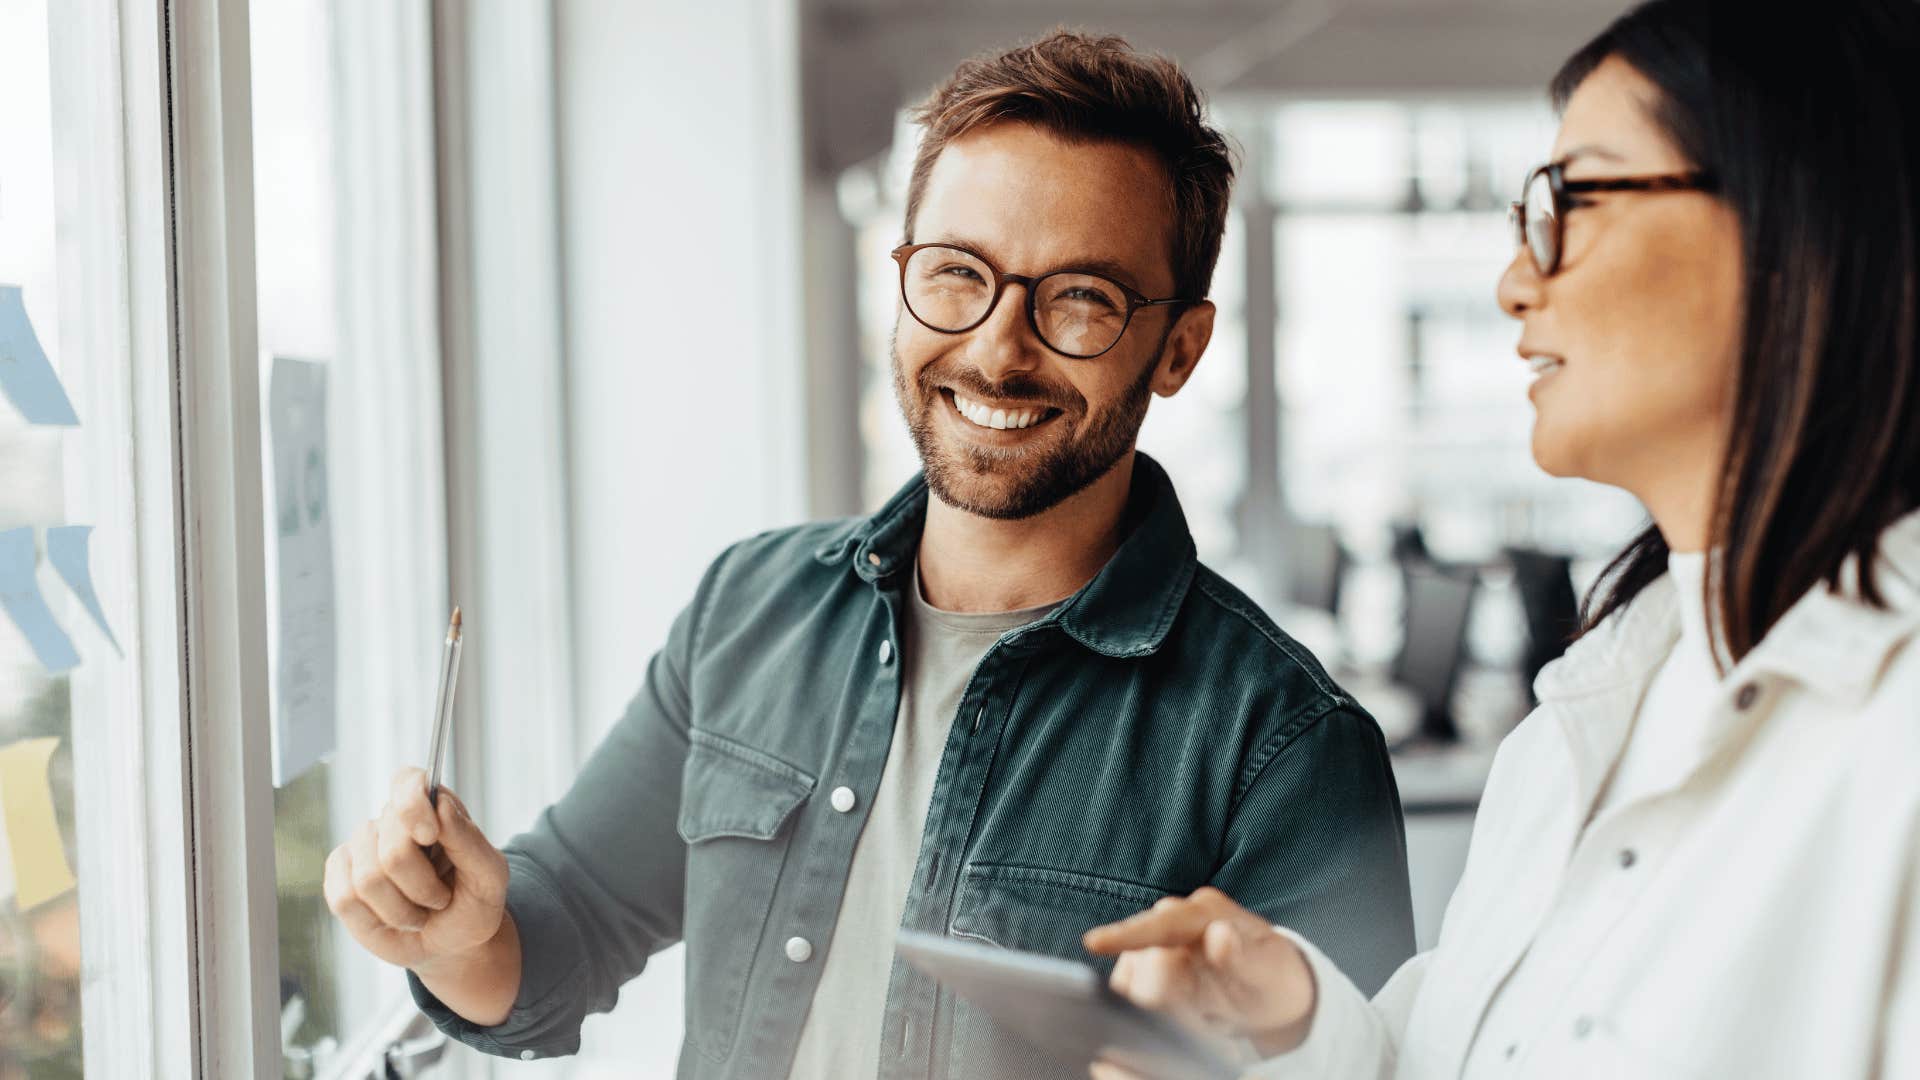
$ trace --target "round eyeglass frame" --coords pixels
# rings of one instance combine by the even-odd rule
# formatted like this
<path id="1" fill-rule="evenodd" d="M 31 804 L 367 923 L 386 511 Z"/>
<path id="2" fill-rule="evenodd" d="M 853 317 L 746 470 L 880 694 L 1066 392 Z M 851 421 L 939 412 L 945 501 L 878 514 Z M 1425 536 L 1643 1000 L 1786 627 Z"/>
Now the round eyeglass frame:
<path id="1" fill-rule="evenodd" d="M 1537 167 L 1529 172 L 1521 188 L 1522 198 L 1509 204 L 1508 219 L 1517 246 L 1526 249 L 1540 276 L 1548 278 L 1559 271 L 1564 253 L 1564 220 L 1570 210 L 1590 205 L 1595 201 L 1585 196 L 1598 193 L 1631 192 L 1717 191 L 1717 181 L 1710 172 L 1703 170 L 1658 175 L 1568 180 L 1565 175 L 1566 161 L 1556 161 Z M 1548 184 L 1552 208 L 1551 221 L 1552 255 L 1544 264 L 1529 238 L 1527 196 L 1536 179 L 1544 175 Z"/>
<path id="2" fill-rule="evenodd" d="M 1104 273 L 1065 266 L 1033 277 L 1006 273 L 981 253 L 957 244 L 936 242 L 902 245 L 890 252 L 899 267 L 899 285 L 902 304 L 918 323 L 934 332 L 952 335 L 967 333 L 986 322 L 996 308 L 1007 285 L 1018 284 L 1025 287 L 1026 299 L 1024 306 L 1029 326 L 1040 341 L 1057 354 L 1075 360 L 1094 359 L 1110 351 L 1123 340 L 1135 313 L 1141 308 L 1196 303 L 1196 299 L 1180 297 L 1153 299 Z M 1062 350 L 1048 338 L 1038 322 L 1036 304 L 1040 282 L 1060 274 L 1097 278 L 1114 286 L 1128 301 L 1122 324 L 1112 343 L 1097 352 L 1081 354 Z M 908 293 L 906 274 L 909 261 L 917 252 L 931 248 L 956 251 L 980 262 L 992 275 L 992 295 L 981 315 L 969 325 L 954 329 L 932 325 L 915 311 Z"/>

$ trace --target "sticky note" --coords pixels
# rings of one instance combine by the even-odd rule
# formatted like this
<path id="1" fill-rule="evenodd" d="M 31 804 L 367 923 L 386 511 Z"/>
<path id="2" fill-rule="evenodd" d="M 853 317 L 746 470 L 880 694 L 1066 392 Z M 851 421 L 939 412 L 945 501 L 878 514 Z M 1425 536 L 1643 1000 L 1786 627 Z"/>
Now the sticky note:
<path id="1" fill-rule="evenodd" d="M 40 425 L 78 426 L 79 420 L 64 389 L 52 368 L 25 309 L 22 288 L 14 285 L 0 285 L 0 389 L 30 423 Z"/>
<path id="2" fill-rule="evenodd" d="M 48 768 L 59 741 L 56 737 L 38 737 L 18 741 L 0 748 L 0 828 L 5 830 L 17 908 L 23 912 L 75 888 L 76 881 L 64 851 L 57 822 Z"/>
<path id="3" fill-rule="evenodd" d="M 48 529 L 46 535 L 46 552 L 48 561 L 80 601 L 95 623 L 120 655 L 125 656 L 113 633 L 91 580 L 88 555 L 91 526 L 62 526 Z"/>
<path id="4" fill-rule="evenodd" d="M 69 638 L 57 624 L 38 588 L 33 528 L 23 527 L 0 532 L 0 605 L 23 635 L 49 673 L 65 672 L 78 665 L 79 658 Z"/>

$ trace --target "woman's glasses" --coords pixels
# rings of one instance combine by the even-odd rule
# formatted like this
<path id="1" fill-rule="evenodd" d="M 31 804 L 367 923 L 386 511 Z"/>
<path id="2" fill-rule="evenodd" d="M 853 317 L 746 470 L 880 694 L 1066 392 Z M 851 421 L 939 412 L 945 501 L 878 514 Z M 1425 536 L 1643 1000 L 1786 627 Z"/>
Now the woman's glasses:
<path id="1" fill-rule="evenodd" d="M 1592 204 L 1585 195 L 1612 192 L 1714 191 L 1716 185 L 1711 175 L 1703 171 L 1654 176 L 1569 180 L 1565 176 L 1565 162 L 1555 162 L 1535 168 L 1527 177 L 1521 201 L 1509 204 L 1509 222 L 1518 246 L 1526 246 L 1541 277 L 1551 276 L 1559 269 L 1563 252 L 1564 214 L 1575 208 Z"/>
<path id="2" fill-rule="evenodd" d="M 962 334 L 986 322 L 1008 283 L 1025 286 L 1027 318 L 1040 340 L 1053 350 L 1072 359 L 1089 359 L 1107 352 L 1118 343 L 1138 308 L 1191 303 L 1181 298 L 1151 299 L 1123 284 L 1097 273 L 1064 268 L 1035 277 L 1003 273 L 978 253 L 943 243 L 899 246 L 891 254 L 900 267 L 902 299 L 911 316 L 934 332 Z"/>

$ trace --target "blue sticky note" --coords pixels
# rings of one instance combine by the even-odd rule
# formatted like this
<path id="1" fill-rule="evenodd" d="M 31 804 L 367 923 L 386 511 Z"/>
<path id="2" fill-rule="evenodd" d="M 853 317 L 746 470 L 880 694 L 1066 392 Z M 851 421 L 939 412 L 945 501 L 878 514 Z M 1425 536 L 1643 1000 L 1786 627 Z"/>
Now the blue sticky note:
<path id="1" fill-rule="evenodd" d="M 79 420 L 64 389 L 52 368 L 27 315 L 21 287 L 12 285 L 0 285 L 0 388 L 31 424 L 40 425 L 78 426 Z"/>
<path id="2" fill-rule="evenodd" d="M 56 623 L 37 586 L 34 534 L 31 526 L 0 532 L 0 605 L 26 638 L 47 672 L 56 674 L 70 670 L 80 662 L 69 638 Z"/>
<path id="3" fill-rule="evenodd" d="M 125 656 L 112 631 L 91 580 L 88 555 L 91 526 L 62 526 L 47 529 L 46 552 L 48 561 L 73 592 L 118 654 Z"/>

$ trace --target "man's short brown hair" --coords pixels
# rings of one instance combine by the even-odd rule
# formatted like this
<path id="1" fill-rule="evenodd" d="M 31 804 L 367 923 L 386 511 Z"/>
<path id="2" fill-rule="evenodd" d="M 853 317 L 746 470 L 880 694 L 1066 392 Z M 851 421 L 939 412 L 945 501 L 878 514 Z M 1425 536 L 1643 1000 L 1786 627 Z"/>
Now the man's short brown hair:
<path id="1" fill-rule="evenodd" d="M 910 242 L 919 206 L 934 163 L 946 144 L 974 130 L 999 121 L 1028 122 L 1069 140 L 1116 141 L 1145 148 L 1161 162 L 1169 178 L 1176 296 L 1196 299 L 1206 296 L 1220 249 L 1234 172 L 1225 138 L 1204 119 L 1204 99 L 1176 63 L 1162 56 L 1135 51 L 1123 38 L 1058 30 L 1034 42 L 999 54 L 969 58 L 912 113 L 924 129 L 908 187 L 905 229 Z"/>

